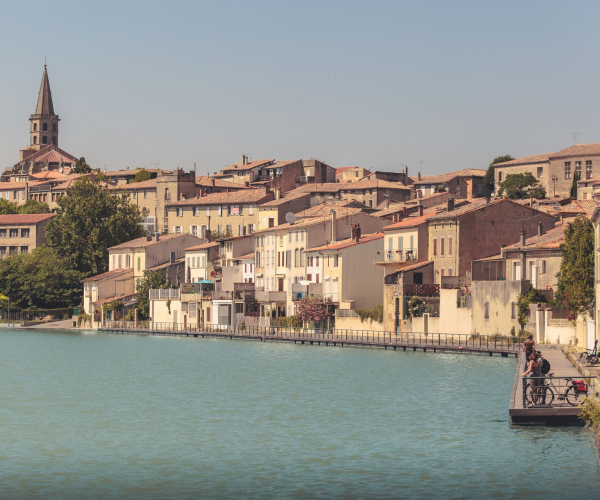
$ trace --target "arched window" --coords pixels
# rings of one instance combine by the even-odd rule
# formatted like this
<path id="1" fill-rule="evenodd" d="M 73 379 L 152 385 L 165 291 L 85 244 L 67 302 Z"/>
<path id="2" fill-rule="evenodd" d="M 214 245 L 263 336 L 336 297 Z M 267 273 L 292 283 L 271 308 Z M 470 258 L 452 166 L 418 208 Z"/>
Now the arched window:
<path id="1" fill-rule="evenodd" d="M 33 130 L 34 132 L 37 131 L 37 123 L 34 123 L 33 126 Z"/>
<path id="2" fill-rule="evenodd" d="M 53 124 L 53 132 L 56 132 L 57 131 L 57 127 L 56 124 Z"/>
<path id="3" fill-rule="evenodd" d="M 35 135 L 33 138 L 33 144 L 37 144 L 37 138 Z"/>
<path id="4" fill-rule="evenodd" d="M 45 136 L 42 137 L 42 142 L 43 144 L 47 144 L 47 137 Z"/>
<path id="5" fill-rule="evenodd" d="M 294 267 L 300 267 L 300 260 L 299 255 L 300 257 L 299 249 L 295 249 L 294 254 Z"/>
<path id="6" fill-rule="evenodd" d="M 47 131 L 47 123 L 43 123 L 42 127 L 42 131 Z"/>

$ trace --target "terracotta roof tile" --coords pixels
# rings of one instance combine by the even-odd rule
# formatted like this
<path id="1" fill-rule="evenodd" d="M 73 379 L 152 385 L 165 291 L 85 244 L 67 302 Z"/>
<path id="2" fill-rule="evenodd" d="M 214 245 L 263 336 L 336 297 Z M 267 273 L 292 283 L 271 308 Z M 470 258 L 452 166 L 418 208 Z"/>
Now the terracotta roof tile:
<path id="1" fill-rule="evenodd" d="M 219 246 L 219 243 L 215 241 L 206 243 L 194 246 L 184 249 L 184 251 L 192 251 L 203 250 Z"/>
<path id="2" fill-rule="evenodd" d="M 182 238 L 190 235 L 182 234 L 168 234 L 164 235 L 160 235 L 158 243 L 153 235 L 149 242 L 146 236 L 144 236 L 109 248 L 109 250 L 116 250 L 134 248 L 144 248 L 152 245 L 179 238 Z M 197 238 L 199 241 L 201 239 Z"/>
<path id="3" fill-rule="evenodd" d="M 225 193 L 214 193 L 201 197 L 197 197 L 170 203 L 165 206 L 185 206 L 238 204 L 243 203 L 254 203 L 259 204 L 270 200 L 274 197 L 272 193 L 267 194 L 261 189 L 247 189 L 243 190 Z"/>
<path id="4" fill-rule="evenodd" d="M 42 222 L 55 216 L 56 215 L 51 213 L 49 214 L 16 214 L 0 215 L 0 225 L 13 225 L 36 224 Z"/>
<path id="5" fill-rule="evenodd" d="M 132 268 L 120 268 L 122 269 L 117 269 L 103 273 L 81 280 L 81 282 L 85 282 L 98 281 L 111 277 L 113 277 L 130 272 L 132 272 Z"/>
<path id="6" fill-rule="evenodd" d="M 535 163 L 545 163 L 549 161 L 550 157 L 553 153 L 547 153 L 543 154 L 540 154 L 528 156 L 505 162 L 495 164 L 495 167 L 504 167 Z"/>
<path id="7" fill-rule="evenodd" d="M 339 250 L 354 246 L 361 244 L 370 242 L 378 240 L 384 237 L 384 233 L 375 233 L 362 236 L 357 243 L 353 238 L 349 238 L 331 243 L 330 244 L 312 248 L 306 250 L 306 252 L 320 251 L 335 250 Z"/>
<path id="8" fill-rule="evenodd" d="M 422 176 L 421 180 L 415 179 L 413 184 L 417 185 L 426 184 L 431 184 L 444 183 L 449 181 L 457 177 L 484 177 L 486 172 L 485 170 L 477 169 L 464 169 L 459 171 L 444 174 L 436 175 Z"/>
<path id="9" fill-rule="evenodd" d="M 559 249 L 562 242 L 563 244 L 565 237 L 564 232 L 568 225 L 569 224 L 563 223 L 551 229 L 542 235 L 540 236 L 535 236 L 526 239 L 525 246 L 521 246 L 520 242 L 507 246 L 502 250 L 506 251 L 516 250 L 553 249 Z"/>
<path id="10" fill-rule="evenodd" d="M 155 189 L 157 184 L 157 178 L 147 180 L 135 183 L 111 185 L 108 189 L 115 190 L 127 190 L 150 189 Z"/>
<path id="11" fill-rule="evenodd" d="M 563 158 L 574 156 L 583 156 L 600 155 L 600 143 L 590 143 L 586 144 L 577 144 L 564 149 L 554 153 L 550 154 L 550 159 L 554 159 Z"/>
<path id="12" fill-rule="evenodd" d="M 433 263 L 433 261 L 409 262 L 411 261 L 400 264 L 400 267 L 396 268 L 391 274 L 398 272 L 404 272 L 420 268 Z"/>
<path id="13" fill-rule="evenodd" d="M 267 159 L 263 160 L 257 160 L 247 163 L 249 164 L 243 165 L 241 161 L 230 165 L 222 170 L 222 172 L 236 171 L 240 171 L 247 170 L 261 166 L 275 161 L 275 159 Z"/>
<path id="14" fill-rule="evenodd" d="M 243 184 L 239 184 L 232 182 L 206 176 L 196 176 L 195 181 L 196 185 L 203 187 L 212 187 L 212 181 L 215 180 L 215 187 L 235 189 L 251 189 Z"/>

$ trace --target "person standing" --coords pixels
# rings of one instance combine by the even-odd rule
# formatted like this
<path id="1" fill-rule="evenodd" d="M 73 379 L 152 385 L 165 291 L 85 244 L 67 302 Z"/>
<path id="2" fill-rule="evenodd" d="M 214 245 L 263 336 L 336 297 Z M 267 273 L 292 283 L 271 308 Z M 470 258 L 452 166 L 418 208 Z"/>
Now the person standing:
<path id="1" fill-rule="evenodd" d="M 531 394 L 531 403 L 526 406 L 531 407 L 538 403 L 538 396 L 541 379 L 539 378 L 541 374 L 539 365 L 536 360 L 536 354 L 532 352 L 529 358 L 529 364 L 528 369 L 521 375 L 524 377 L 531 374 L 530 382 L 529 382 Z"/>
<path id="2" fill-rule="evenodd" d="M 534 353 L 535 349 L 535 340 L 534 342 L 533 337 L 531 334 L 527 336 L 525 342 L 524 340 L 523 346 L 525 353 L 525 357 L 526 361 L 525 368 L 527 368 L 529 364 L 530 356 Z"/>

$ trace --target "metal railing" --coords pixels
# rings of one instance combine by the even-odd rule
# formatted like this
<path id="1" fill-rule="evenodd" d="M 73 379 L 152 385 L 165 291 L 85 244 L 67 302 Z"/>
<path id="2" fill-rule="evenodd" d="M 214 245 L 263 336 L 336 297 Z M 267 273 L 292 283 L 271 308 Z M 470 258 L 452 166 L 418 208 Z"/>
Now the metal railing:
<path id="1" fill-rule="evenodd" d="M 374 262 L 397 262 L 416 261 L 418 258 L 418 253 L 416 249 L 410 249 L 406 250 L 396 250 L 377 252 L 375 257 Z"/>
<path id="2" fill-rule="evenodd" d="M 588 385 L 584 379 L 579 377 L 554 377 L 551 372 L 548 376 L 534 377 L 523 377 L 523 408 L 541 408 L 578 406 L 587 395 L 588 389 Z"/>
<path id="3" fill-rule="evenodd" d="M 180 299 L 180 289 L 150 289 L 149 294 L 149 299 Z"/>
<path id="4" fill-rule="evenodd" d="M 101 327 L 109 329 L 140 331 L 148 331 L 198 333 L 213 333 L 246 338 L 251 337 L 259 338 L 264 337 L 280 338 L 287 340 L 340 341 L 371 343 L 390 345 L 397 345 L 425 347 L 430 346 L 456 349 L 495 350 L 518 352 L 522 346 L 523 338 L 507 336 L 493 336 L 458 334 L 403 332 L 339 329 L 316 329 L 287 327 L 239 326 L 205 324 L 149 322 L 147 327 L 143 328 L 135 327 L 134 322 L 118 321 L 105 321 Z"/>

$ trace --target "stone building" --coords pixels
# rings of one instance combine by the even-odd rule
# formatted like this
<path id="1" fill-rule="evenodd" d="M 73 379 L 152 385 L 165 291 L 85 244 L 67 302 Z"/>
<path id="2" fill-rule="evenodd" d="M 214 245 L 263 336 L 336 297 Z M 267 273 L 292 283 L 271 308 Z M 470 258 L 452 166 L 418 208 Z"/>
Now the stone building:
<path id="1" fill-rule="evenodd" d="M 9 214 L 7 215 L 0 215 L 0 257 L 11 255 L 17 253 L 28 253 L 46 242 L 45 227 L 54 214 Z"/>

